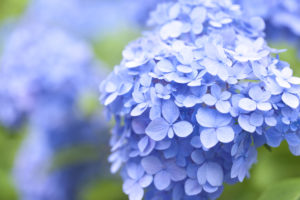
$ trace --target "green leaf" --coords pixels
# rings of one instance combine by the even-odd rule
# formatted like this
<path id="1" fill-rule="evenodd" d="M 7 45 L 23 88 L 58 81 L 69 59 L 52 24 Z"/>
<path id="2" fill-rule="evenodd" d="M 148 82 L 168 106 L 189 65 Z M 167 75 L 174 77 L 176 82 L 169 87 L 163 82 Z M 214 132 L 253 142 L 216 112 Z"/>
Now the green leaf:
<path id="1" fill-rule="evenodd" d="M 85 200 L 125 200 L 129 198 L 122 192 L 122 184 L 121 180 L 109 179 L 103 179 L 95 182 L 91 185 L 89 187 L 85 188 L 81 194 L 80 199 Z"/>
<path id="2" fill-rule="evenodd" d="M 7 19 L 7 18 L 16 17 L 22 14 L 22 13 L 25 9 L 27 5 L 28 1 L 29 0 L 1 0 L 0 3 L 0 20 Z"/>
<path id="3" fill-rule="evenodd" d="M 99 151 L 100 151 L 98 147 L 93 146 L 86 144 L 88 145 L 80 145 L 72 147 L 66 148 L 55 154 L 53 160 L 50 171 L 53 171 L 64 167 L 68 167 L 68 166 L 81 163 L 85 163 L 94 162 L 100 159 Z"/>
<path id="4" fill-rule="evenodd" d="M 260 200 L 300 200 L 300 178 L 295 178 L 297 179 L 289 179 L 272 185 L 265 190 L 259 199 Z"/>

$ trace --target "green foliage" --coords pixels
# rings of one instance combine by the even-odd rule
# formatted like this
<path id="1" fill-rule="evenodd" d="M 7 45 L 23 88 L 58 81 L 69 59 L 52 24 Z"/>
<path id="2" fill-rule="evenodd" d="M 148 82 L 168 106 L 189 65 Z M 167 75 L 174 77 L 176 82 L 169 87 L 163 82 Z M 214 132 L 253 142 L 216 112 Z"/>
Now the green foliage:
<path id="1" fill-rule="evenodd" d="M 92 92 L 91 92 L 83 95 L 82 96 L 79 100 L 78 105 L 81 111 L 87 116 L 92 116 L 90 115 L 94 114 L 95 110 L 98 110 L 99 106 L 98 94 L 96 94 Z"/>
<path id="2" fill-rule="evenodd" d="M 282 53 L 279 54 L 281 60 L 286 61 L 290 64 L 291 67 L 294 71 L 294 75 L 299 77 L 300 75 L 300 59 L 297 59 L 298 55 L 297 56 L 298 52 L 297 49 L 290 45 L 283 43 L 276 43 L 278 44 L 273 44 L 273 47 L 279 49 L 286 49 L 286 51 Z"/>
<path id="3" fill-rule="evenodd" d="M 259 199 L 260 200 L 300 200 L 300 178 L 296 178 L 298 179 L 291 179 L 283 181 L 273 184 L 266 190 L 265 191 Z"/>
<path id="4" fill-rule="evenodd" d="M 134 39 L 138 37 L 138 31 L 136 30 L 123 30 L 121 31 L 112 33 L 98 40 L 94 45 L 94 49 L 96 54 L 101 60 L 102 61 L 109 65 L 111 68 L 115 65 L 119 64 L 121 60 L 122 56 L 122 51 L 127 44 Z"/>
<path id="5" fill-rule="evenodd" d="M 11 170 L 13 166 L 14 162 L 14 160 L 18 147 L 19 147 L 22 140 L 22 135 L 18 135 L 15 133 L 8 133 L 8 131 L 3 128 L 0 128 L 0 150 L 1 154 L 0 165 L 0 199 L 7 200 L 17 200 L 17 194 L 15 190 L 12 178 Z"/>
<path id="6" fill-rule="evenodd" d="M 63 168 L 74 164 L 84 163 L 88 163 L 93 162 L 99 159 L 99 154 L 96 152 L 99 152 L 99 149 L 89 145 L 80 145 L 70 148 L 66 148 L 62 150 L 54 156 L 53 160 L 53 164 L 51 167 L 50 171 Z"/>
<path id="7" fill-rule="evenodd" d="M 121 189 L 122 187 L 121 180 L 105 179 L 107 180 L 101 180 L 97 182 L 95 182 L 83 192 L 82 197 L 82 199 L 87 200 L 125 200 L 129 198 L 124 194 L 122 193 Z"/>
<path id="8" fill-rule="evenodd" d="M 15 17 L 19 16 L 26 7 L 28 0 L 0 0 L 0 20 L 11 17 Z"/>

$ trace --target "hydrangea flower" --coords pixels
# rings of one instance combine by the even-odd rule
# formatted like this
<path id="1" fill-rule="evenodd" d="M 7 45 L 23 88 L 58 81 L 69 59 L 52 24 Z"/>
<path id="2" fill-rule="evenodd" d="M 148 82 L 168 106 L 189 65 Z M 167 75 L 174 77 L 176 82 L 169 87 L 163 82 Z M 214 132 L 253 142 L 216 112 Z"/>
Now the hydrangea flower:
<path id="1" fill-rule="evenodd" d="M 104 156 L 107 152 L 103 144 L 108 141 L 103 133 L 107 130 L 107 124 L 97 122 L 100 116 L 98 109 L 92 113 L 87 113 L 82 102 L 88 96 L 97 94 L 97 82 L 105 72 L 99 74 L 96 68 L 97 64 L 88 44 L 71 36 L 61 29 L 55 28 L 48 28 L 40 24 L 22 24 L 15 29 L 8 39 L 1 59 L 0 80 L 1 84 L 0 91 L 0 120 L 5 126 L 12 127 L 28 122 L 29 135 L 19 153 L 15 166 L 15 180 L 22 199 L 77 199 L 79 190 L 89 180 L 105 172 Z"/>
<path id="2" fill-rule="evenodd" d="M 101 34 L 105 33 L 105 31 L 109 32 L 118 26 L 118 20 L 122 21 L 123 19 L 117 16 L 115 13 L 122 13 L 120 7 L 116 6 L 111 1 L 103 0 L 105 1 L 93 0 L 84 1 L 80 0 L 67 0 L 62 2 L 58 0 L 31 0 L 28 7 L 24 17 L 30 20 L 38 21 L 44 24 L 48 24 L 48 26 L 53 26 L 62 28 L 68 30 L 74 34 L 87 38 L 93 39 Z"/>
<path id="3" fill-rule="evenodd" d="M 134 28 L 144 27 L 148 18 L 150 12 L 156 7 L 157 3 L 161 2 L 172 1 L 170 0 L 149 0 L 145 1 L 135 0 L 116 0 L 112 1 L 108 0 L 66 0 L 62 2 L 59 0 L 31 0 L 26 15 L 29 20 L 33 19 L 49 25 L 50 26 L 58 26 L 67 30 L 80 36 L 93 39 L 113 32 L 119 29 L 129 27 L 136 27 Z"/>
<path id="4" fill-rule="evenodd" d="M 222 192 L 224 183 L 230 184 L 243 181 L 249 174 L 250 167 L 256 162 L 257 153 L 256 148 L 265 144 L 272 146 L 279 145 L 282 140 L 289 140 L 290 148 L 295 155 L 299 155 L 298 119 L 299 115 L 300 79 L 293 76 L 289 64 L 272 55 L 280 52 L 269 47 L 264 39 L 264 21 L 258 17 L 246 17 L 241 13 L 240 8 L 229 0 L 181 0 L 177 2 L 160 4 L 152 14 L 149 23 L 153 26 L 153 30 L 145 33 L 143 37 L 129 44 L 123 52 L 123 60 L 101 84 L 100 89 L 102 93 L 100 99 L 116 122 L 111 139 L 112 153 L 108 160 L 112 163 L 111 172 L 116 172 L 120 169 L 124 182 L 123 189 L 131 200 L 152 199 L 216 199 Z M 273 134 L 273 130 L 279 132 Z"/>
<path id="5" fill-rule="evenodd" d="M 91 50 L 87 44 L 69 36 L 69 35 L 60 29 L 50 28 L 37 24 L 32 25 L 22 25 L 14 30 L 6 42 L 1 60 L 0 81 L 2 86 L 0 89 L 0 121 L 4 122 L 4 125 L 13 126 L 24 116 L 28 116 L 35 111 L 38 106 L 44 104 L 51 99 L 59 99 L 66 105 L 71 105 L 76 106 L 78 99 L 88 92 L 95 91 L 96 75 L 97 73 L 95 68 L 96 64 Z"/>
<path id="6" fill-rule="evenodd" d="M 300 17 L 300 6 L 298 0 L 284 0 L 286 1 L 274 0 L 271 1 L 267 0 L 255 0 L 251 1 L 243 0 L 236 0 L 233 2 L 240 4 L 246 15 L 251 16 L 261 16 L 266 22 L 266 26 L 267 38 L 272 39 L 270 40 L 288 41 L 299 49 L 300 43 L 299 39 L 300 33 L 300 23 L 299 25 Z"/>

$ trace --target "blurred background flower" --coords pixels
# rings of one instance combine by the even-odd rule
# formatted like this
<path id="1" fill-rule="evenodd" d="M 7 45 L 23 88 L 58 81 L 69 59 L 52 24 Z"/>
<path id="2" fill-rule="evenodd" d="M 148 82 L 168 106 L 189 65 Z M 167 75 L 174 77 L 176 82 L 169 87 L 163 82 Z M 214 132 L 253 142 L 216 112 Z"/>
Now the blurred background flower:
<path id="1" fill-rule="evenodd" d="M 251 1 L 243 0 L 235 0 L 234 2 L 241 5 L 242 8 L 246 15 L 251 16 L 260 16 L 265 19 L 266 25 L 266 34 L 268 39 L 273 42 L 278 44 L 287 43 L 295 48 L 297 48 L 299 52 L 299 58 L 300 56 L 300 6 L 299 1 L 295 0 L 287 0 L 283 1 L 279 0 L 255 0 Z"/>

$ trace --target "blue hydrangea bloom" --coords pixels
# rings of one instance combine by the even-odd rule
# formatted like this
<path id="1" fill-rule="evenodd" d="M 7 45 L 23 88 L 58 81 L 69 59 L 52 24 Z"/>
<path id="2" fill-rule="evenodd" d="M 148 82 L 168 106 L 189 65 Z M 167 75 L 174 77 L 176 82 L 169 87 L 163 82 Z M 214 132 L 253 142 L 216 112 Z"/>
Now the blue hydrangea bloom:
<path id="1" fill-rule="evenodd" d="M 24 121 L 24 116 L 28 116 L 35 111 L 37 107 L 44 105 L 51 99 L 58 99 L 66 105 L 76 105 L 79 98 L 90 91 L 96 91 L 97 74 L 95 67 L 96 66 L 91 49 L 86 43 L 71 37 L 62 30 L 53 28 L 47 28 L 42 25 L 34 24 L 36 25 L 22 25 L 14 30 L 9 37 L 6 42 L 1 59 L 0 80 L 2 86 L 0 89 L 0 121 L 7 126 L 14 126 L 20 121 Z"/>
<path id="2" fill-rule="evenodd" d="M 28 8 L 25 14 L 25 18 L 43 23 L 49 26 L 53 26 L 62 28 L 68 30 L 74 34 L 88 38 L 94 38 L 101 34 L 106 33 L 111 31 L 118 26 L 118 22 L 124 23 L 127 22 L 115 14 L 118 13 L 122 13 L 121 6 L 114 6 L 115 3 L 110 1 L 104 0 L 90 0 L 86 1 L 80 0 L 67 0 L 63 1 L 57 0 L 31 0 Z"/>
<path id="3" fill-rule="evenodd" d="M 234 4 L 229 0 L 180 0 L 177 2 L 160 4 L 152 14 L 149 23 L 153 26 L 153 30 L 145 33 L 143 37 L 129 44 L 123 52 L 123 60 L 101 84 L 100 89 L 102 93 L 100 99 L 116 122 L 111 140 L 112 153 L 108 160 L 112 163 L 111 172 L 116 172 L 120 169 L 124 180 L 123 189 L 130 200 L 153 199 L 216 199 L 222 192 L 224 183 L 230 184 L 243 181 L 245 177 L 249 177 L 249 170 L 256 161 L 257 152 L 256 148 L 265 144 L 272 146 L 279 145 L 281 141 L 287 140 L 293 153 L 298 156 L 300 144 L 298 130 L 300 78 L 294 77 L 289 65 L 275 56 L 279 51 L 269 47 L 264 39 L 264 21 L 259 17 L 244 17 L 239 6 Z"/>
<path id="4" fill-rule="evenodd" d="M 40 24 L 20 24 L 7 39 L 1 60 L 0 77 L 0 120 L 5 126 L 12 127 L 28 122 L 29 135 L 26 139 L 16 161 L 14 174 L 17 188 L 23 200 L 32 199 L 77 199 L 79 190 L 89 180 L 105 173 L 104 155 L 108 153 L 103 145 L 107 140 L 104 133 L 107 129 L 107 125 L 97 121 L 101 116 L 98 109 L 92 113 L 87 113 L 81 106 L 81 101 L 88 95 L 97 95 L 97 83 L 103 74 L 98 73 L 92 52 L 88 44 L 71 36 L 59 28 L 48 28 Z M 66 163 L 57 160 L 62 155 L 69 154 L 74 149 L 83 153 L 88 150 L 83 158 L 76 154 L 61 160 L 72 159 Z"/>
<path id="5" fill-rule="evenodd" d="M 172 1 L 170 0 L 149 0 L 145 1 L 135 0 L 113 0 L 115 1 L 107 0 L 66 0 L 62 2 L 59 0 L 31 0 L 26 14 L 28 19 L 38 20 L 42 23 L 46 23 L 51 26 L 58 26 L 68 30 L 77 35 L 93 39 L 113 32 L 121 28 L 132 27 L 138 28 L 145 25 L 151 11 L 156 7 L 157 3 L 161 2 Z"/>
<path id="6" fill-rule="evenodd" d="M 283 1 L 277 0 L 255 0 L 251 1 L 243 0 L 235 0 L 236 3 L 240 4 L 246 15 L 251 16 L 259 16 L 263 17 L 266 22 L 266 26 L 267 38 L 272 40 L 287 41 L 294 45 L 298 48 L 300 47 L 300 39 L 299 41 L 300 33 L 300 23 L 299 25 L 300 17 L 300 5 L 298 0 L 287 0 Z"/>

